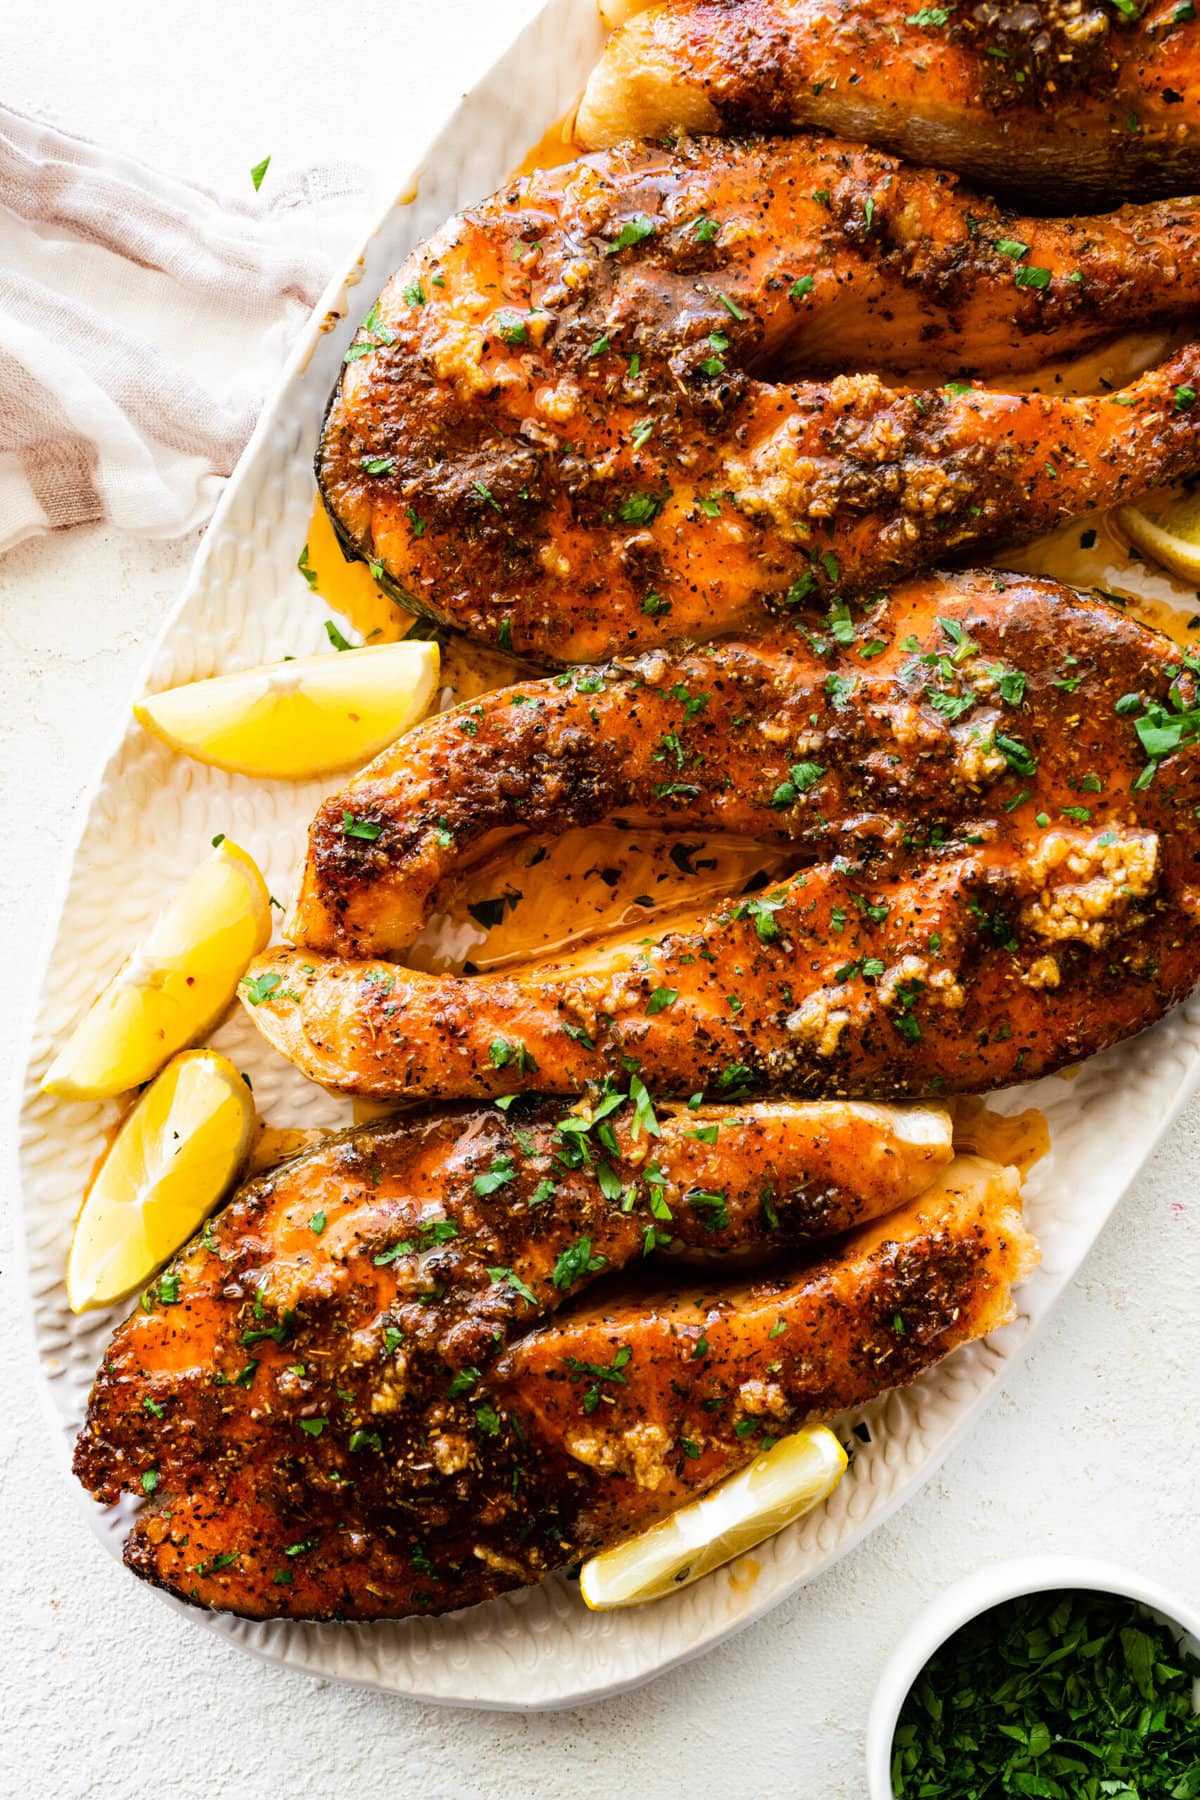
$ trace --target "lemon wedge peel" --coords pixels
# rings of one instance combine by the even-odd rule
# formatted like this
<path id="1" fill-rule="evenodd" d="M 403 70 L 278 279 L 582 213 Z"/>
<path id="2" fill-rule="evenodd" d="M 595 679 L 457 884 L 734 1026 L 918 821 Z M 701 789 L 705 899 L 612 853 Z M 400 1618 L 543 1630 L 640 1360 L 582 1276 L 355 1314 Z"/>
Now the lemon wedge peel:
<path id="1" fill-rule="evenodd" d="M 138 946 L 94 1002 L 53 1061 L 41 1084 L 43 1091 L 71 1100 L 112 1098 L 152 1078 L 176 1052 L 205 1035 L 228 1008 L 249 962 L 268 943 L 272 929 L 269 891 L 257 866 L 246 851 L 226 837 L 183 884 Z"/>
<path id="2" fill-rule="evenodd" d="M 67 1295 L 72 1312 L 80 1313 L 111 1306 L 143 1288 L 198 1227 L 229 1190 L 245 1158 L 255 1129 L 256 1115 L 249 1089 L 228 1059 L 213 1050 L 184 1051 L 172 1060 L 130 1110 L 90 1183 L 74 1229 L 67 1261 Z"/>
<path id="3" fill-rule="evenodd" d="M 841 1479 L 849 1458 L 835 1435 L 825 1426 L 814 1426 L 784 1438 L 716 1488 L 634 1538 L 588 1560 L 580 1572 L 580 1593 L 590 1610 L 605 1610 L 657 1600 L 680 1590 L 750 1550 L 826 1500 Z"/>
<path id="4" fill-rule="evenodd" d="M 1175 576 L 1193 586 L 1200 586 L 1200 491 L 1178 498 L 1166 507 L 1147 512 L 1132 506 L 1120 508 L 1116 515 L 1118 524 L 1134 546 Z"/>
<path id="5" fill-rule="evenodd" d="M 134 714 L 143 727 L 176 751 L 229 772 L 268 779 L 308 779 L 363 764 L 416 724 L 429 711 L 438 691 L 440 655 L 436 641 L 418 640 L 370 646 L 295 659 L 219 676 L 163 691 L 135 703 Z"/>

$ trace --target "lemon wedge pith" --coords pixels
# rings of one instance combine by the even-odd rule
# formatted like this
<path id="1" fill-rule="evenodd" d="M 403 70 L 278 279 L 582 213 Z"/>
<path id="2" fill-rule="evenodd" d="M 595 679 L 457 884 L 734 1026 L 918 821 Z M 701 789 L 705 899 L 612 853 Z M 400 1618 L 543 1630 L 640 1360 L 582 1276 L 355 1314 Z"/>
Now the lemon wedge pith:
<path id="1" fill-rule="evenodd" d="M 184 883 L 149 932 L 87 1012 L 53 1062 L 42 1082 L 43 1090 L 71 1099 L 97 1099 L 115 1096 L 150 1079 L 174 1053 L 205 1034 L 231 1003 L 237 984 L 252 957 L 266 945 L 271 933 L 270 898 L 254 859 L 226 837 Z"/>
<path id="2" fill-rule="evenodd" d="M 139 1099 L 123 1123 L 91 1182 L 74 1230 L 67 1262 L 67 1289 L 70 1308 L 77 1313 L 111 1305 L 142 1288 L 199 1225 L 228 1190 L 246 1154 L 254 1130 L 255 1112 L 248 1088 L 227 1058 L 211 1050 L 194 1050 L 176 1056 Z"/>
<path id="3" fill-rule="evenodd" d="M 1136 548 L 1152 558 L 1170 572 L 1191 585 L 1200 585 L 1200 491 L 1179 497 L 1167 505 L 1146 510 L 1132 506 L 1119 509 L 1117 516 L 1118 523 Z"/>
<path id="4" fill-rule="evenodd" d="M 440 661 L 437 643 L 422 640 L 398 642 L 301 658 L 203 680 L 151 696 L 135 704 L 135 715 L 143 726 L 173 748 L 193 758 L 235 773 L 265 778 L 304 779 L 365 762 L 418 722 L 430 708 L 437 690 Z"/>
<path id="5" fill-rule="evenodd" d="M 682 1508 L 640 1535 L 587 1561 L 580 1574 L 580 1592 L 589 1609 L 604 1610 L 656 1600 L 685 1587 L 759 1544 L 825 1500 L 841 1480 L 848 1458 L 836 1435 L 820 1425 L 788 1436 L 702 1498 Z"/>

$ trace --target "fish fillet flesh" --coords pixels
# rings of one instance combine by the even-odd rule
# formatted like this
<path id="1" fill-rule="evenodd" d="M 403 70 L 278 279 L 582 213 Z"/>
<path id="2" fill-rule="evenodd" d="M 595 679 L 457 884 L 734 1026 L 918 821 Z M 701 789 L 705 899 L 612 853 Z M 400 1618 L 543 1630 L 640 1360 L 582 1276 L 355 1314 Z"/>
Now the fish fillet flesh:
<path id="1" fill-rule="evenodd" d="M 409 777 L 401 744 L 378 783 L 369 777 L 318 817 L 315 857 L 299 908 L 323 943 L 392 946 L 409 935 L 429 900 L 428 871 L 446 871 L 451 853 L 436 837 L 464 837 L 477 804 L 489 826 L 572 817 L 633 798 L 674 817 L 683 832 L 719 817 L 723 780 L 746 784 L 735 818 L 777 817 L 803 865 L 778 884 L 645 929 L 634 939 L 596 940 L 517 967 L 472 975 L 430 975 L 381 958 L 351 960 L 306 944 L 266 951 L 240 990 L 248 1012 L 267 1039 L 315 1081 L 353 1093 L 400 1098 L 474 1098 L 530 1091 L 574 1093 L 635 1066 L 652 1091 L 678 1097 L 756 1092 L 882 1097 L 985 1090 L 1055 1070 L 1147 1026 L 1184 995 L 1200 976 L 1200 721 L 1194 668 L 1170 641 L 1102 602 L 1026 577 L 983 574 L 921 578 L 818 646 L 713 648 L 704 689 L 691 662 L 627 672 L 647 693 L 600 715 L 614 752 L 602 775 L 584 761 L 579 785 L 561 771 L 581 728 L 577 686 L 568 711 L 549 709 L 544 734 L 533 725 L 538 685 L 493 696 L 478 738 L 476 779 L 461 773 L 456 713 L 422 728 Z M 685 707 L 728 677 L 730 689 L 686 720 Z M 666 703 L 675 721 L 668 751 L 659 732 Z M 351 835 L 362 818 L 379 830 L 373 840 Z M 451 808 L 460 782 L 466 817 Z"/>
<path id="2" fill-rule="evenodd" d="M 893 580 L 981 544 L 1036 535 L 1078 512 L 1117 503 L 1200 468 L 1200 345 L 1189 344 L 1118 393 L 1003 392 L 972 385 L 1076 350 L 1106 331 L 1194 318 L 1200 295 L 1196 200 L 1174 200 L 1086 219 L 1039 220 L 1005 211 L 944 175 L 831 140 L 801 139 L 632 146 L 519 180 L 454 219 L 395 275 L 364 322 L 332 399 L 315 465 L 325 504 L 349 553 L 372 560 L 394 597 L 498 648 L 550 664 L 589 661 L 654 643 L 706 639 Z M 886 375 L 894 365 L 917 365 L 922 374 Z"/>
<path id="3" fill-rule="evenodd" d="M 632 136 L 812 127 L 883 146 L 919 162 L 952 169 L 1040 206 L 1051 195 L 1055 205 L 1194 191 L 1200 184 L 1200 24 L 1192 4 L 1160 0 L 1128 7 L 1087 0 L 1034 0 L 1028 4 L 917 6 L 910 0 L 678 0 L 635 13 L 611 39 L 589 80 L 576 120 L 576 138 L 586 147 L 610 146 Z"/>
<path id="4" fill-rule="evenodd" d="M 554 1317 L 526 1297 L 514 1268 L 478 1269 L 504 1252 L 537 1282 L 544 1233 L 560 1242 L 582 1197 L 582 1176 L 565 1175 L 566 1197 L 539 1204 L 533 1175 L 547 1159 L 547 1126 L 533 1119 L 533 1156 L 520 1149 L 521 1125 L 490 1114 L 418 1124 L 410 1154 L 400 1126 L 346 1136 L 253 1184 L 210 1223 L 112 1339 L 76 1451 L 76 1473 L 95 1497 L 111 1502 L 122 1490 L 149 1497 L 126 1544 L 132 1570 L 196 1604 L 256 1616 L 375 1618 L 458 1608 L 532 1581 L 652 1522 L 742 1466 L 778 1435 L 910 1381 L 954 1349 L 1012 1317 L 1011 1290 L 1037 1258 L 1020 1218 L 1017 1171 L 961 1156 L 900 1210 L 836 1242 L 821 1260 L 786 1259 L 767 1274 L 736 1277 L 713 1270 L 700 1285 L 644 1290 L 624 1276 Z M 503 1143 L 520 1170 L 518 1199 L 480 1205 L 460 1179 Z M 596 1240 L 569 1243 L 557 1304 L 592 1280 Z M 741 1183 L 739 1126 L 722 1152 L 728 1181 Z M 398 1228 L 422 1237 L 422 1246 L 390 1254 Z M 650 1173 L 628 1166 L 644 1207 Z M 603 1209 L 596 1179 L 584 1206 Z"/>

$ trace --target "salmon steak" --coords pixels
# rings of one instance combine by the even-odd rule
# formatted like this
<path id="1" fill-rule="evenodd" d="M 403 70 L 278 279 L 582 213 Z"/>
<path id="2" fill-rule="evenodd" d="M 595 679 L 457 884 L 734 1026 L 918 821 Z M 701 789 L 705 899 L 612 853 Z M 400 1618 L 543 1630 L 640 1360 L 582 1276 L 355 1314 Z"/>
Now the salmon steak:
<path id="1" fill-rule="evenodd" d="M 529 1583 L 651 1523 L 745 1464 L 781 1434 L 887 1391 L 1012 1316 L 1011 1290 L 1037 1258 L 1020 1216 L 1018 1172 L 952 1149 L 945 1112 L 843 1104 L 658 1110 L 629 1085 L 569 1111 L 542 1103 L 456 1110 L 342 1133 L 246 1186 L 169 1267 L 114 1336 L 97 1378 L 74 1460 L 79 1479 L 102 1501 L 129 1492 L 147 1498 L 126 1546 L 129 1567 L 187 1600 L 252 1616 L 371 1618 L 447 1610 Z M 697 1250 L 704 1267 L 671 1266 Z M 652 1288 L 632 1271 L 657 1265 Z"/>
<path id="2" fill-rule="evenodd" d="M 320 811 L 292 928 L 306 941 L 267 951 L 251 965 L 241 998 L 262 1033 L 311 1079 L 346 1092 L 395 1098 L 468 1098 L 536 1091 L 573 1094 L 633 1067 L 654 1093 L 720 1099 L 753 1092 L 882 1098 L 987 1090 L 1059 1069 L 1152 1024 L 1200 978 L 1200 723 L 1194 662 L 1107 603 L 1025 576 L 980 574 L 921 577 L 862 610 L 834 607 L 819 632 L 644 659 L 498 692 L 427 722 Z M 712 910 L 481 975 L 428 974 L 385 959 L 415 936 L 457 857 L 480 835 L 591 821 L 613 809 L 645 810 L 685 831 L 761 829 L 791 847 L 793 871 L 777 884 L 730 897 Z"/>
<path id="3" fill-rule="evenodd" d="M 589 80 L 576 120 L 576 139 L 586 147 L 610 146 L 633 136 L 817 127 L 887 148 L 918 161 L 953 170 L 1039 204 L 1047 193 L 1081 204 L 1193 191 L 1200 187 L 1200 27 L 1192 0 L 1160 0 L 1107 6 L 1096 0 L 1037 0 L 1024 4 L 914 6 L 911 0 L 670 0 L 669 4 L 640 9 L 613 35 Z"/>
<path id="4" fill-rule="evenodd" d="M 347 553 L 364 559 L 393 598 L 485 643 L 547 665 L 586 662 L 653 644 L 711 639 L 881 586 L 982 544 L 1033 536 L 1084 510 L 1115 504 L 1200 469 L 1200 345 L 1189 343 L 1121 391 L 1086 396 L 977 386 L 1077 351 L 1116 330 L 1190 321 L 1200 305 L 1195 199 L 1162 201 L 1091 218 L 1032 219 L 962 188 L 954 177 L 830 139 L 637 143 L 518 180 L 452 220 L 395 274 L 360 328 L 331 401 L 315 463 L 319 488 Z"/>

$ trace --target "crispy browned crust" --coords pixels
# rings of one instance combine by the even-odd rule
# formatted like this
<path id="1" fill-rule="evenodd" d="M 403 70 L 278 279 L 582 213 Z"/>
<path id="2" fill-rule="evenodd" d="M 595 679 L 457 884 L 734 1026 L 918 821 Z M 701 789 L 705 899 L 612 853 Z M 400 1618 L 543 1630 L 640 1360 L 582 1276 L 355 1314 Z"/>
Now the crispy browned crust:
<path id="1" fill-rule="evenodd" d="M 904 0 L 677 0 L 637 16 L 614 35 L 590 79 L 575 126 L 580 143 L 596 147 L 639 134 L 657 138 L 680 126 L 721 131 L 817 126 L 871 142 L 1024 196 L 1039 211 L 1051 195 L 1055 204 L 1194 191 L 1200 186 L 1200 28 L 1179 16 L 1175 0 L 1154 0 L 1132 19 L 1093 0 L 1036 0 L 1036 4 L 919 8 Z"/>
<path id="2" fill-rule="evenodd" d="M 444 1370 L 492 1363 L 510 1338 L 606 1273 L 651 1255 L 744 1260 L 837 1234 L 903 1205 L 930 1185 L 952 1157 L 949 1113 L 943 1108 L 892 1108 L 836 1101 L 664 1109 L 639 1122 L 625 1092 L 580 1113 L 549 1103 L 522 1104 L 513 1111 L 464 1107 L 339 1133 L 247 1184 L 199 1239 L 184 1250 L 118 1333 L 98 1377 L 75 1465 L 84 1483 L 109 1501 L 168 1453 L 177 1475 L 195 1475 L 235 1402 L 248 1416 L 260 1412 L 261 1390 L 297 1360 L 299 1348 L 290 1329 L 278 1345 L 268 1328 L 291 1312 L 311 1335 L 366 1329 L 385 1315 L 404 1339 L 403 1362 L 391 1355 L 382 1365 L 401 1388 L 425 1398 Z M 296 1417 L 325 1413 L 352 1380 L 344 1368 L 288 1386 Z M 586 1236 L 594 1263 L 564 1285 L 553 1278 L 561 1252 Z M 165 1405 L 170 1422 L 129 1402 L 134 1377 Z M 377 1384 L 380 1373 L 377 1342 L 364 1375 Z M 207 1369 L 197 1396 L 195 1358 L 202 1346 Z M 252 1355 L 258 1366 L 244 1389 L 236 1381 Z M 178 1276 L 180 1301 L 162 1302 Z M 694 1199 L 719 1193 L 720 1206 Z M 371 1409 L 361 1393 L 360 1423 Z"/>
<path id="3" fill-rule="evenodd" d="M 771 669 L 760 691 L 726 693 L 684 721 L 685 702 L 672 699 L 682 766 L 670 768 L 661 809 L 690 832 L 719 813 L 726 771 L 746 792 L 733 806 L 740 824 L 769 816 L 812 864 L 785 884 L 624 945 L 473 977 L 430 976 L 390 963 L 344 962 L 304 948 L 270 950 L 251 971 L 275 991 L 247 1009 L 265 1035 L 315 1080 L 362 1094 L 458 1097 L 538 1090 L 572 1093 L 635 1062 L 653 1090 L 685 1096 L 699 1089 L 891 1096 L 939 1091 L 979 1092 L 1077 1060 L 1153 1022 L 1200 977 L 1200 825 L 1200 747 L 1193 741 L 1150 772 L 1136 725 L 1146 703 L 1192 705 L 1196 682 L 1169 640 L 1052 583 L 985 574 L 915 581 L 860 624 L 855 641 L 815 659 L 797 651 L 792 692 L 766 648 L 730 651 L 734 671 Z M 420 915 L 433 818 L 460 778 L 453 720 L 426 728 L 412 785 L 367 782 L 353 805 L 384 828 L 374 844 L 349 839 L 314 869 L 337 942 L 395 943 L 392 920 Z M 545 738 L 497 695 L 477 788 L 464 768 L 465 837 L 481 788 L 486 819 L 520 820 L 491 794 L 493 783 L 573 821 L 567 701 Z M 613 797 L 628 774 L 643 799 L 659 770 L 647 748 L 665 699 L 624 706 L 620 682 L 603 722 L 613 748 Z M 810 788 L 778 794 L 779 775 L 803 761 L 822 771 Z M 488 1048 L 496 1037 L 525 1046 L 522 1067 L 496 1066 Z M 580 816 L 589 817 L 603 781 L 584 777 Z M 317 847 L 329 844 L 341 801 L 316 826 Z M 784 721 L 777 747 L 761 731 L 768 719 Z M 731 726 L 746 711 L 744 741 Z"/>
<path id="4" fill-rule="evenodd" d="M 623 1535 L 739 1466 L 772 1434 L 828 1408 L 867 1399 L 1008 1317 L 1010 1284 L 1022 1275 L 1031 1249 L 1014 1210 L 1015 1174 L 957 1161 L 921 1202 L 820 1264 L 745 1286 L 618 1300 L 560 1326 L 545 1317 L 594 1279 L 603 1243 L 616 1263 L 638 1254 L 649 1213 L 646 1165 L 616 1155 L 611 1165 L 637 1187 L 636 1222 L 601 1197 L 594 1168 L 564 1173 L 550 1155 L 553 1133 L 544 1111 L 521 1123 L 478 1112 L 349 1134 L 247 1188 L 173 1266 L 165 1300 L 162 1285 L 116 1334 L 98 1378 L 75 1460 L 79 1477 L 103 1499 L 125 1490 L 152 1494 L 126 1545 L 134 1571 L 200 1604 L 261 1616 L 369 1618 L 461 1606 L 543 1575 L 598 1540 Z M 750 1195 L 751 1180 L 821 1157 L 815 1139 L 725 1114 L 726 1145 L 693 1151 L 721 1162 L 730 1216 L 761 1239 L 787 1234 Z M 630 1356 L 603 1355 L 622 1374 L 620 1407 L 597 1418 L 592 1350 L 618 1333 Z M 506 1198 L 477 1197 L 470 1172 L 492 1170 L 503 1153 L 519 1170 Z M 653 1146 L 679 1174 L 692 1151 L 680 1119 Z M 534 1198 L 540 1169 L 553 1166 L 561 1189 L 548 1208 Z M 579 1246 L 557 1286 L 546 1278 L 557 1246 Z M 398 1231 L 421 1235 L 430 1247 L 392 1257 Z M 872 1145 L 861 1121 L 858 1135 L 878 1176 L 886 1131 Z M 906 1181 L 867 1179 L 871 1192 L 913 1186 L 915 1163 Z M 523 1270 L 538 1301 L 528 1302 L 511 1280 Z M 639 1479 L 628 1479 L 631 1445 L 641 1445 Z M 434 1219 L 458 1226 L 457 1239 L 432 1233 Z M 628 1151 L 629 1122 L 612 1115 Z"/>
<path id="5" fill-rule="evenodd" d="M 786 372 L 918 365 L 943 377 L 1029 368 L 1113 328 L 1193 316 L 1200 300 L 1195 201 L 1179 200 L 1085 220 L 1022 219 L 958 188 L 954 178 L 827 139 L 635 146 L 517 181 L 444 227 L 390 282 L 352 352 L 329 412 L 317 460 L 319 486 L 345 541 L 382 565 L 397 592 L 473 636 L 546 662 L 582 662 L 651 643 L 705 639 L 899 577 L 973 545 L 1036 532 L 1089 507 L 1114 503 L 1198 466 L 1200 436 L 1176 389 L 1200 386 L 1200 347 L 1190 346 L 1117 397 L 1011 394 L 934 385 L 909 393 L 866 373 L 791 382 Z"/>
<path id="6" fill-rule="evenodd" d="M 1173 647 L 1108 606 L 1045 580 L 987 574 L 915 579 L 866 609 L 839 608 L 817 628 L 776 632 L 760 642 L 728 641 L 686 654 L 660 653 L 502 690 L 424 722 L 321 806 L 310 829 L 307 861 L 287 934 L 300 944 L 352 958 L 401 952 L 419 935 L 449 884 L 483 846 L 590 824 L 628 812 L 685 834 L 734 834 L 788 847 L 799 863 L 865 856 L 876 874 L 939 832 L 944 843 L 981 833 L 992 848 L 1020 859 L 1040 836 L 1039 811 L 1059 824 L 1063 806 L 1093 803 L 1076 786 L 1089 771 L 1105 778 L 1096 815 L 1131 823 L 1139 803 L 1128 791 L 1144 764 L 1133 728 L 1116 717 L 1115 700 L 1154 679 L 1160 691 Z M 997 731 L 1020 739 L 1038 765 L 1036 779 L 1018 779 L 1002 756 L 980 760 L 979 748 Z M 1020 704 L 1005 699 L 996 681 L 1006 670 L 1022 676 Z M 953 722 L 939 706 L 974 689 L 979 698 Z M 960 627 L 979 648 L 964 660 L 948 632 Z M 346 813 L 379 836 L 346 836 Z M 1028 801 L 1007 811 L 1022 788 Z"/>

